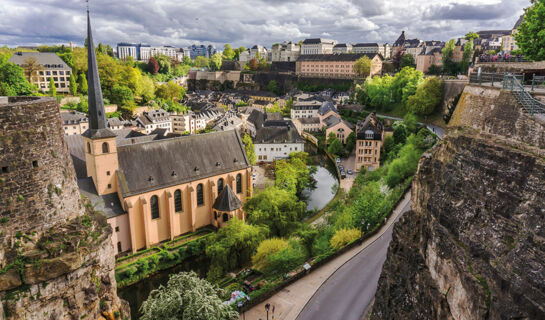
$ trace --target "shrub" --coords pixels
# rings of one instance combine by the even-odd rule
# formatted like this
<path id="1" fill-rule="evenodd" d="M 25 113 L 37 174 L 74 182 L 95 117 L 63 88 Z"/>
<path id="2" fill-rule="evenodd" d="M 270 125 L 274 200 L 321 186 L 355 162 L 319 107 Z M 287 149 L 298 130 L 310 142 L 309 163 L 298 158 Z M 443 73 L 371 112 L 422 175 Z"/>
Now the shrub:
<path id="1" fill-rule="evenodd" d="M 252 258 L 252 263 L 254 268 L 258 270 L 263 271 L 267 266 L 268 262 L 268 258 L 272 255 L 277 253 L 283 250 L 288 247 L 288 241 L 280 238 L 270 238 L 272 239 L 267 239 L 261 242 L 258 247 L 256 252 Z"/>
<path id="2" fill-rule="evenodd" d="M 332 247 L 336 249 L 339 249 L 345 246 L 351 242 L 357 239 L 361 238 L 361 231 L 357 229 L 341 229 L 337 231 L 336 231 L 334 235 L 331 239 L 330 242 Z"/>
<path id="3" fill-rule="evenodd" d="M 273 274 L 278 273 L 285 273 L 290 271 L 301 265 L 305 262 L 306 256 L 305 249 L 297 240 L 292 239 L 288 241 L 288 246 L 284 249 L 276 253 L 270 255 L 267 259 L 267 264 L 265 268 L 264 267 L 264 272 Z"/>

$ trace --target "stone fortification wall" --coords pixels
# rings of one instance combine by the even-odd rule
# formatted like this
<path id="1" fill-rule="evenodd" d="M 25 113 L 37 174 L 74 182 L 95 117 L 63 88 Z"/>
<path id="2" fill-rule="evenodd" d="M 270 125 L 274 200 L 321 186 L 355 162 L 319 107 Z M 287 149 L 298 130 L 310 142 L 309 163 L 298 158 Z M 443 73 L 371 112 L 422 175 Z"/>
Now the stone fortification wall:
<path id="1" fill-rule="evenodd" d="M 54 98 L 36 97 L 21 97 L 19 98 L 9 98 L 8 104 L 0 105 L 0 220 L 0 231 L 5 236 L 12 235 L 19 231 L 40 231 L 79 215 L 84 214 L 75 178 L 75 174 L 63 136 L 58 104 Z"/>

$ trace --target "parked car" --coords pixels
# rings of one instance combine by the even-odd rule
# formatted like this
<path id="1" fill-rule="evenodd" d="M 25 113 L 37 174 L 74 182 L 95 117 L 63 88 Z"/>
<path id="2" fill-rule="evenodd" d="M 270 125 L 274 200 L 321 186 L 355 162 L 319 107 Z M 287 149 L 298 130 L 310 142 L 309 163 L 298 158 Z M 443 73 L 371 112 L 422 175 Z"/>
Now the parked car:
<path id="1" fill-rule="evenodd" d="M 341 180 L 342 179 L 346 178 L 346 173 L 343 171 L 340 172 L 341 176 Z"/>
<path id="2" fill-rule="evenodd" d="M 352 170 L 348 169 L 350 170 L 347 170 L 347 174 L 350 175 L 354 174 L 353 173 Z"/>
<path id="3" fill-rule="evenodd" d="M 340 163 L 341 162 L 340 158 L 336 158 L 335 162 L 336 160 L 336 163 Z"/>

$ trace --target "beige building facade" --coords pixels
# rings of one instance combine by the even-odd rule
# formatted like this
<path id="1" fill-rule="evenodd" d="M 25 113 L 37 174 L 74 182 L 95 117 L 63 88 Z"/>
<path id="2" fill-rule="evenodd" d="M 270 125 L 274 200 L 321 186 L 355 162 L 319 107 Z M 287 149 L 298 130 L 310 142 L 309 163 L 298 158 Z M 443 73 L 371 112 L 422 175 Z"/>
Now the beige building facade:
<path id="1" fill-rule="evenodd" d="M 49 85 L 52 78 L 58 93 L 70 93 L 70 78 L 72 70 L 56 53 L 50 52 L 15 52 L 9 60 L 9 61 L 20 66 L 28 73 L 27 78 L 31 84 L 36 85 L 41 92 L 47 92 L 50 90 Z M 34 60 L 40 67 L 39 69 L 29 70 L 29 60 Z"/>
<path id="2" fill-rule="evenodd" d="M 372 171 L 380 167 L 380 158 L 381 150 L 384 139 L 384 128 L 382 122 L 378 119 L 374 113 L 372 113 L 363 121 L 359 121 L 356 127 L 356 147 L 355 170 L 358 171 L 363 167 L 367 167 L 367 170 Z"/>
<path id="3" fill-rule="evenodd" d="M 354 71 L 354 63 L 360 58 L 366 55 L 371 59 L 371 65 L 370 76 L 378 75 L 382 73 L 382 58 L 377 54 L 323 54 L 321 55 L 303 55 L 298 58 L 296 65 L 296 74 L 301 76 L 308 77 L 330 78 L 351 79 L 359 77 Z"/>

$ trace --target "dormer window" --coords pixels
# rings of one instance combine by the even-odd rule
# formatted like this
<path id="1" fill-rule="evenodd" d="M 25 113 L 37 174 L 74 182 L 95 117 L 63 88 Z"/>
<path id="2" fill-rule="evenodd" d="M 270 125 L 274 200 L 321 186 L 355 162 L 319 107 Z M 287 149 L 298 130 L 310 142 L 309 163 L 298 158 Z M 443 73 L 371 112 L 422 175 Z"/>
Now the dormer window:
<path id="1" fill-rule="evenodd" d="M 374 138 L 374 132 L 370 130 L 366 130 L 365 133 L 365 138 L 369 140 Z"/>

